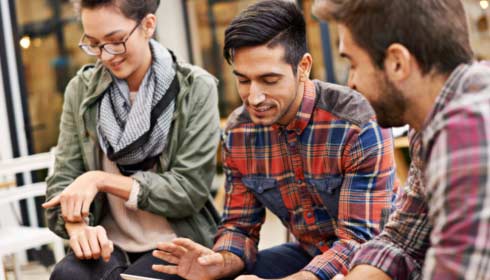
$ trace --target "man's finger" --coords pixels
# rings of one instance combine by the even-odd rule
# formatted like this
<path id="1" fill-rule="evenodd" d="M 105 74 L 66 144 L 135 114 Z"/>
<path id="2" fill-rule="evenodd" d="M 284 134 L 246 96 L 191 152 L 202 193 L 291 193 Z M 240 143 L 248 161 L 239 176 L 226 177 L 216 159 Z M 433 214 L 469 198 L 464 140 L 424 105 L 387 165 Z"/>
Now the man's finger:
<path id="1" fill-rule="evenodd" d="M 158 243 L 157 245 L 157 249 L 171 254 L 179 258 L 186 254 L 188 252 L 183 247 L 179 246 L 176 245 L 170 242 L 165 242 L 161 243 Z"/>
<path id="2" fill-rule="evenodd" d="M 152 253 L 153 256 L 157 258 L 167 262 L 171 264 L 178 265 L 180 260 L 180 258 L 176 257 L 173 255 L 169 253 L 162 251 L 158 250 L 154 250 Z"/>
<path id="3" fill-rule="evenodd" d="M 224 260 L 222 255 L 219 253 L 213 253 L 208 255 L 202 256 L 198 258 L 198 262 L 199 264 L 204 266 L 217 265 L 223 264 Z"/>
<path id="4" fill-rule="evenodd" d="M 341 274 L 337 274 L 334 278 L 331 279 L 334 280 L 344 280 L 345 278 L 345 276 Z"/>
<path id="5" fill-rule="evenodd" d="M 57 195 L 50 200 L 42 204 L 42 207 L 45 208 L 51 208 L 60 204 L 60 195 Z"/>
<path id="6" fill-rule="evenodd" d="M 206 254 L 214 253 L 212 250 L 189 239 L 185 238 L 177 238 L 172 241 L 172 243 L 173 243 L 186 249 L 186 250 L 193 251 L 198 251 L 201 253 L 208 253 Z"/>
<path id="7" fill-rule="evenodd" d="M 177 266 L 169 265 L 152 265 L 152 269 L 155 271 L 168 274 L 177 275 L 178 273 L 178 271 Z"/>

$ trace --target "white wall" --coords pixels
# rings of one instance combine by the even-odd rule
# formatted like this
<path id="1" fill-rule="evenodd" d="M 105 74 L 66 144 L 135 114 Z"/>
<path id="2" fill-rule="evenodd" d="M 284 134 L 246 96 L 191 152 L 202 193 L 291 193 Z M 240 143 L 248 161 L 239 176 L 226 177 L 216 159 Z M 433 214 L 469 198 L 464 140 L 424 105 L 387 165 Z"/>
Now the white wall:
<path id="1" fill-rule="evenodd" d="M 159 39 L 162 44 L 172 50 L 180 60 L 189 62 L 188 47 L 186 36 L 185 24 L 182 3 L 180 0 L 165 0 L 161 2 L 156 15 L 157 17 L 157 34 Z"/>

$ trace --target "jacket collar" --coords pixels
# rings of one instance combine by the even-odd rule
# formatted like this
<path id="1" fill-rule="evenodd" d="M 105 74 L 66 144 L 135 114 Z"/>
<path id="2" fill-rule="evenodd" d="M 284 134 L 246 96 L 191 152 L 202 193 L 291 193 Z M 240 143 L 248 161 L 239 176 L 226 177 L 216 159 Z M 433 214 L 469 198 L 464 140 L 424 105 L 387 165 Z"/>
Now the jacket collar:
<path id="1" fill-rule="evenodd" d="M 310 121 L 315 105 L 316 96 L 315 87 L 313 81 L 309 80 L 304 83 L 304 92 L 302 100 L 299 108 L 294 119 L 287 125 L 287 130 L 294 130 L 298 135 L 302 134 L 302 133 L 307 126 Z"/>

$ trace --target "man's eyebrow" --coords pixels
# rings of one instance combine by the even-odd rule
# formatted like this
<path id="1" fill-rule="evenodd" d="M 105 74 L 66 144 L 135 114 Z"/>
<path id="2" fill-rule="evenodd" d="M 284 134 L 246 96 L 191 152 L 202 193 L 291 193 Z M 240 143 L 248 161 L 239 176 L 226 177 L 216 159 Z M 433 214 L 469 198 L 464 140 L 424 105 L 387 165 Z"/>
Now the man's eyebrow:
<path id="1" fill-rule="evenodd" d="M 272 72 L 268 73 L 265 73 L 260 75 L 259 78 L 264 79 L 264 78 L 273 77 L 280 77 L 284 76 L 283 74 Z M 239 72 L 235 70 L 232 71 L 234 75 L 245 78 L 249 78 L 246 75 Z"/>
<path id="2" fill-rule="evenodd" d="M 233 72 L 233 74 L 240 77 L 247 78 L 247 76 L 246 75 L 239 72 L 235 70 L 231 71 Z"/>

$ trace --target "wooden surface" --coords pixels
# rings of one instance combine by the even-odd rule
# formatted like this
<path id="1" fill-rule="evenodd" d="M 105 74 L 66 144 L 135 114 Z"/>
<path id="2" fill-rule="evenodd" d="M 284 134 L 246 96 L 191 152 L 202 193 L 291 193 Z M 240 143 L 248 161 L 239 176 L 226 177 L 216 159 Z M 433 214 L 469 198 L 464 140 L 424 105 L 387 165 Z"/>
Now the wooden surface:
<path id="1" fill-rule="evenodd" d="M 409 142 L 408 137 L 404 136 L 402 137 L 395 138 L 394 145 L 395 149 L 394 150 L 394 154 L 396 166 L 397 170 L 396 171 L 397 176 L 400 181 L 401 185 L 403 185 L 406 181 L 408 174 L 409 165 L 405 157 L 405 153 L 404 149 L 408 148 L 409 146 Z"/>

